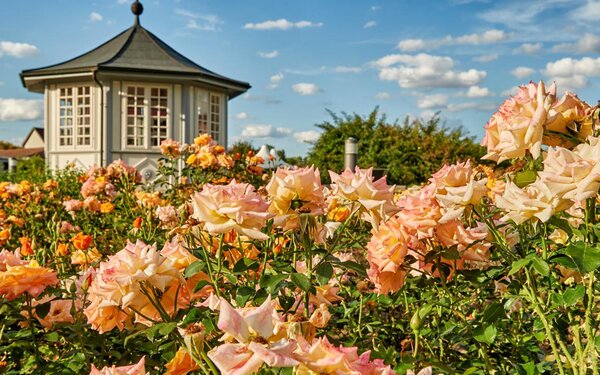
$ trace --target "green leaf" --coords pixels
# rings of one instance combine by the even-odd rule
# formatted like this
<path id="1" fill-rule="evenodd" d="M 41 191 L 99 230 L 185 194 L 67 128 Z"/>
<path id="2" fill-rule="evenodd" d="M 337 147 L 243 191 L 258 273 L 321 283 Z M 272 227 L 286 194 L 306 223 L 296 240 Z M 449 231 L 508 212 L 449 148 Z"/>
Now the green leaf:
<path id="1" fill-rule="evenodd" d="M 60 338 L 58 332 L 52 332 L 45 335 L 46 340 L 50 342 L 55 342 L 59 341 Z"/>
<path id="2" fill-rule="evenodd" d="M 199 272 L 203 271 L 206 264 L 204 261 L 199 260 L 191 264 L 185 269 L 184 274 L 185 277 L 188 278 L 198 273 Z"/>
<path id="3" fill-rule="evenodd" d="M 560 264 L 571 263 L 566 267 L 577 269 L 582 275 L 595 270 L 600 267 L 600 249 L 593 247 L 589 244 L 582 242 L 578 242 L 568 246 L 565 250 L 561 251 L 560 254 L 565 255 L 570 262 L 564 262 L 564 258 Z"/>
<path id="4" fill-rule="evenodd" d="M 310 292 L 311 290 L 312 285 L 310 281 L 307 276 L 304 275 L 299 273 L 293 273 L 295 274 L 291 274 L 291 281 L 304 292 Z"/>
<path id="5" fill-rule="evenodd" d="M 274 275 L 265 274 L 260 278 L 259 284 L 261 288 L 266 288 L 270 294 L 274 294 L 278 289 L 279 284 L 288 278 L 288 275 L 284 274 L 280 274 Z"/>
<path id="6" fill-rule="evenodd" d="M 512 263 L 512 265 L 511 269 L 508 274 L 508 276 L 510 276 L 520 271 L 524 266 L 528 265 L 531 261 L 531 259 L 527 258 L 523 258 L 525 259 L 520 259 Z"/>
<path id="7" fill-rule="evenodd" d="M 35 313 L 42 319 L 44 319 L 47 315 L 49 312 L 50 306 L 50 302 L 49 302 L 35 306 Z"/>
<path id="8" fill-rule="evenodd" d="M 238 287 L 237 293 L 235 299 L 238 306 L 245 306 L 247 302 L 250 298 L 254 296 L 255 292 L 255 289 L 247 286 L 243 286 L 239 288 Z"/>
<path id="9" fill-rule="evenodd" d="M 345 262 L 336 263 L 339 267 L 347 270 L 351 270 L 357 273 L 359 277 L 365 278 L 367 277 L 366 268 L 362 265 L 358 263 L 351 261 L 343 261 Z"/>
<path id="10" fill-rule="evenodd" d="M 326 262 L 321 262 L 314 270 L 315 274 L 317 275 L 317 279 L 320 284 L 322 285 L 327 284 L 332 277 L 334 272 L 333 268 L 330 263 Z"/>
<path id="11" fill-rule="evenodd" d="M 473 337 L 478 341 L 484 343 L 491 345 L 494 341 L 496 337 L 497 331 L 494 325 L 488 325 L 486 326 L 480 326 L 475 329 Z"/>
<path id="12" fill-rule="evenodd" d="M 522 188 L 536 181 L 537 175 L 534 171 L 530 170 L 526 170 L 520 172 L 515 175 L 513 182 L 520 188 Z"/>
<path id="13" fill-rule="evenodd" d="M 489 323 L 493 323 L 503 316 L 504 316 L 505 312 L 503 305 L 500 303 L 496 302 L 491 304 L 486 307 L 483 313 L 483 317 L 482 318 L 484 322 Z"/>
<path id="14" fill-rule="evenodd" d="M 550 271 L 549 266 L 545 261 L 536 256 L 532 258 L 532 265 L 535 270 L 540 274 L 543 276 L 548 276 Z"/>
<path id="15" fill-rule="evenodd" d="M 195 322 L 199 320 L 202 313 L 199 308 L 192 308 L 186 315 L 182 322 L 181 323 L 182 327 L 192 322 Z"/>
<path id="16" fill-rule="evenodd" d="M 210 282 L 206 280 L 200 280 L 196 285 L 194 289 L 194 292 L 196 292 L 208 285 L 210 285 Z"/>
<path id="17" fill-rule="evenodd" d="M 236 273 L 241 273 L 247 270 L 253 269 L 257 269 L 260 265 L 260 263 L 256 261 L 246 258 L 242 258 L 234 265 L 233 272 Z"/>
<path id="18" fill-rule="evenodd" d="M 572 306 L 578 303 L 578 302 L 585 294 L 585 289 L 583 285 L 576 285 L 578 286 L 572 288 L 568 288 L 563 294 L 562 297 L 565 305 L 568 306 Z"/>

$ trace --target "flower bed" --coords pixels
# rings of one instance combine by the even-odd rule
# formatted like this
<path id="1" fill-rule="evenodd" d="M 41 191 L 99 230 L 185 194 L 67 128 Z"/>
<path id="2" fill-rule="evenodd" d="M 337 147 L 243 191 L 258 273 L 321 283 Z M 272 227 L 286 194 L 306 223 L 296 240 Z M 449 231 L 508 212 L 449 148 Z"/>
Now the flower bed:
<path id="1" fill-rule="evenodd" d="M 568 93 L 559 99 L 554 85 L 547 90 L 542 82 L 524 85 L 495 112 L 486 127 L 487 164 L 477 165 L 473 160 L 446 166 L 433 175 L 428 184 L 399 193 L 383 179 L 374 179 L 370 169 L 330 173 L 332 185 L 323 188 L 319 170 L 312 168 L 261 170 L 262 160 L 252 155 L 228 154 L 207 135 L 200 135 L 191 146 L 171 140 L 164 142 L 158 179 L 143 185 L 138 171 L 120 162 L 82 172 L 68 169 L 42 183 L 0 182 L 0 317 L 0 373 L 175 374 L 426 374 L 439 373 L 598 374 L 600 288 L 596 280 L 600 261 L 597 197 L 600 184 L 600 142 L 598 136 L 598 110 Z"/>

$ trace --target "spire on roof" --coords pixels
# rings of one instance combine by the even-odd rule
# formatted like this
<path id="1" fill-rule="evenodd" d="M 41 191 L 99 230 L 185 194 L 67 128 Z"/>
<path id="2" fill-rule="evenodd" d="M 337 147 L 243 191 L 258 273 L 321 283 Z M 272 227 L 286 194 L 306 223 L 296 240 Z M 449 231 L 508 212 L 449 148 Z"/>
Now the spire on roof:
<path id="1" fill-rule="evenodd" d="M 143 5 L 138 1 L 140 0 L 136 0 L 133 4 L 132 2 L 131 10 L 135 17 L 134 25 L 139 25 L 139 17 L 143 12 Z"/>

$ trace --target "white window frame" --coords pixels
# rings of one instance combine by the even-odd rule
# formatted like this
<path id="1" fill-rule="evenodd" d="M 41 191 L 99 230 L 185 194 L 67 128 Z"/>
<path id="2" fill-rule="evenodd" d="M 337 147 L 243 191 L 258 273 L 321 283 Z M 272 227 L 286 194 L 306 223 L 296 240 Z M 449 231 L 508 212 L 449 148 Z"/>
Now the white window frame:
<path id="1" fill-rule="evenodd" d="M 193 137 L 197 136 L 200 131 L 200 115 L 204 113 L 206 124 L 206 133 L 210 134 L 214 140 L 220 142 L 224 134 L 225 118 L 224 108 L 225 100 L 225 96 L 221 93 L 211 92 L 196 87 L 195 99 L 194 128 L 195 133 Z M 213 98 L 218 98 L 218 112 L 213 112 Z M 215 123 L 213 115 L 218 116 L 218 120 Z"/>
<path id="2" fill-rule="evenodd" d="M 151 145 L 151 141 L 152 137 L 151 133 L 152 125 L 151 126 L 152 112 L 151 102 L 152 96 L 152 89 L 166 89 L 166 100 L 167 104 L 166 113 L 166 135 L 164 139 L 168 139 L 172 138 L 172 119 L 171 119 L 173 107 L 173 91 L 170 85 L 162 84 L 155 84 L 131 82 L 125 82 L 123 86 L 121 94 L 122 100 L 121 132 L 123 149 L 136 150 L 159 149 L 161 141 L 160 134 L 158 135 L 159 141 L 157 145 Z M 142 145 L 128 145 L 128 108 L 129 88 L 144 88 L 143 113 L 143 136 Z"/>
<path id="3" fill-rule="evenodd" d="M 60 85 L 56 87 L 56 114 L 55 118 L 56 124 L 56 144 L 58 149 L 90 149 L 94 147 L 95 117 L 95 99 L 94 101 L 95 86 L 90 84 L 73 84 L 71 85 Z M 78 101 L 80 96 L 78 92 L 79 88 L 89 88 L 89 106 L 90 111 L 89 114 L 78 115 L 79 106 Z M 72 89 L 70 97 L 72 101 L 71 114 L 67 116 L 61 116 L 61 97 L 62 99 L 61 90 Z M 71 118 L 71 134 L 67 136 L 61 136 L 61 117 L 67 119 Z M 78 124 L 78 119 L 89 117 L 89 135 L 87 136 L 78 134 L 79 128 L 84 126 Z M 89 138 L 89 144 L 78 144 L 78 137 Z M 70 138 L 72 144 L 64 145 L 60 144 L 62 138 Z M 84 94 L 81 96 L 88 96 Z"/>

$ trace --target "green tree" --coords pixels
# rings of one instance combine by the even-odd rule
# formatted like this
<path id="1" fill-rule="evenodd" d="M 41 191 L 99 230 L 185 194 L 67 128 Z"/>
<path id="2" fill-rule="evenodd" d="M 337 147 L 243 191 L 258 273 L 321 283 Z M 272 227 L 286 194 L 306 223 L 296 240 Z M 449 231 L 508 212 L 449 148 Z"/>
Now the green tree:
<path id="1" fill-rule="evenodd" d="M 0 140 L 0 150 L 14 149 L 19 148 L 19 147 L 7 141 Z"/>
<path id="2" fill-rule="evenodd" d="M 353 136 L 358 142 L 358 165 L 363 168 L 370 167 L 386 169 L 389 183 L 408 185 L 423 183 L 444 164 L 468 159 L 477 160 L 484 155 L 484 149 L 475 142 L 474 138 L 467 135 L 462 128 L 451 129 L 444 124 L 437 115 L 427 121 L 405 118 L 402 124 L 397 120 L 392 123 L 388 122 L 385 115 L 379 113 L 379 109 L 375 108 L 371 113 L 364 117 L 356 113 L 350 114 L 342 112 L 341 116 L 329 111 L 332 120 L 315 125 L 323 131 L 320 138 L 315 142 L 308 155 L 308 163 L 317 166 L 322 172 L 322 177 L 327 180 L 329 176 L 324 171 L 331 170 L 340 172 L 343 168 L 345 139 Z"/>

